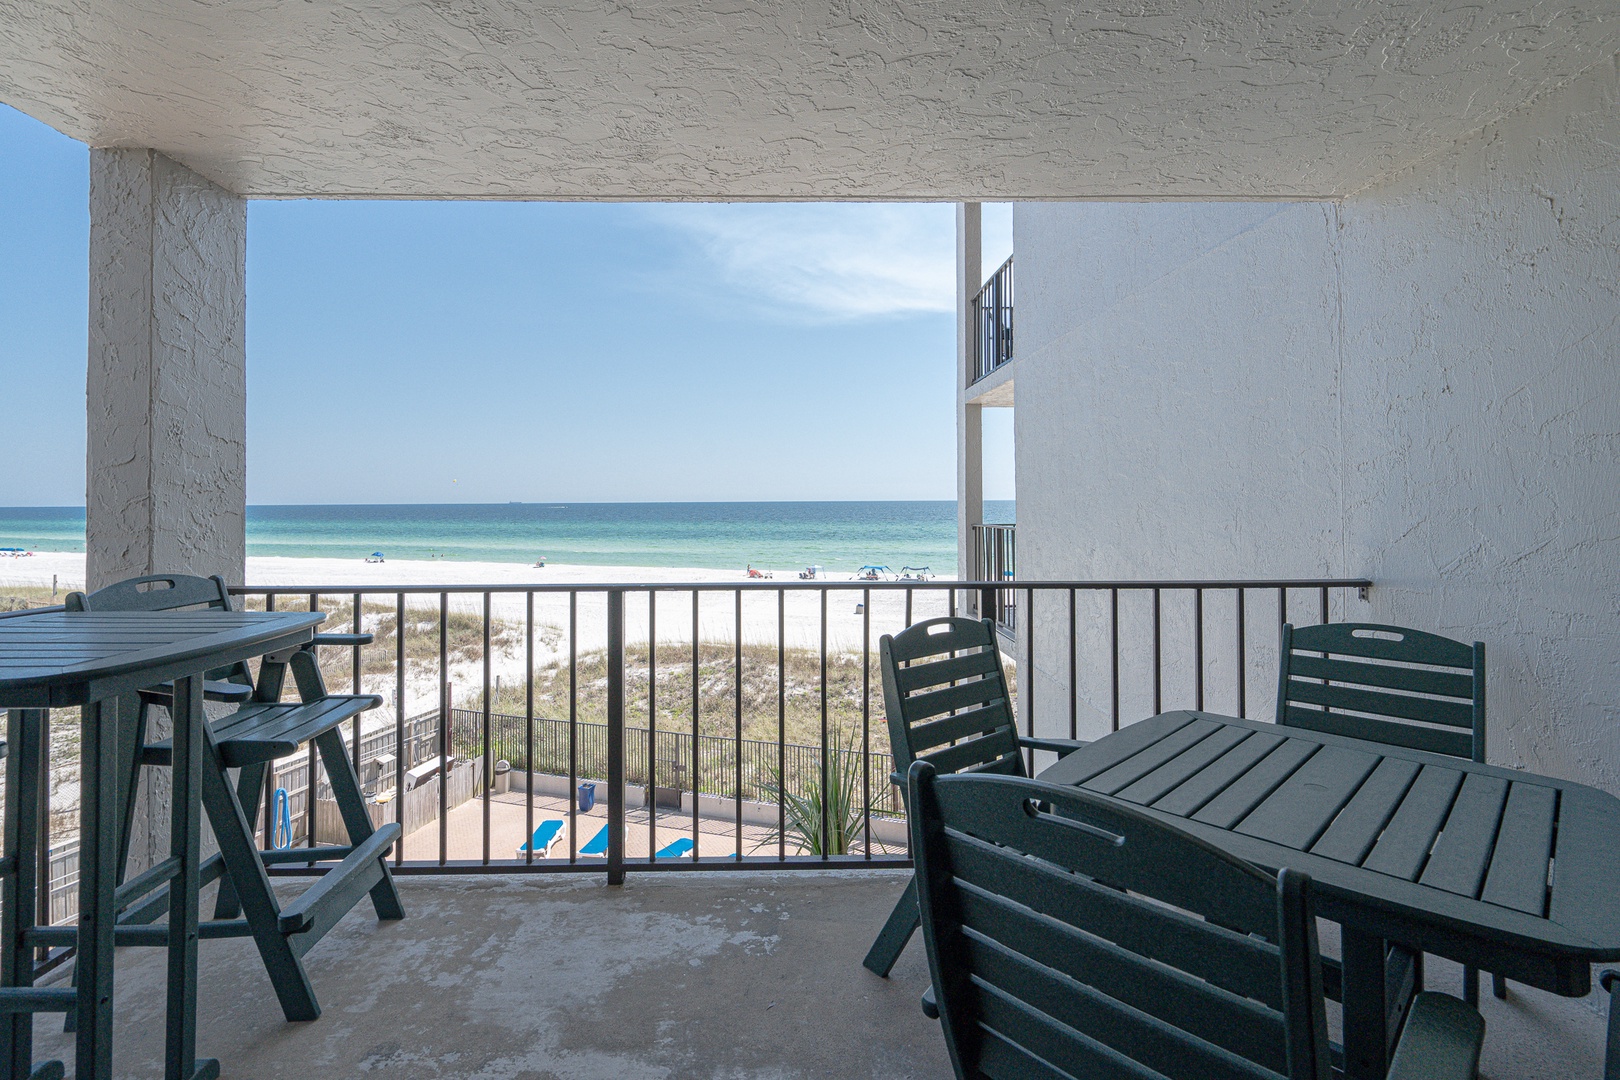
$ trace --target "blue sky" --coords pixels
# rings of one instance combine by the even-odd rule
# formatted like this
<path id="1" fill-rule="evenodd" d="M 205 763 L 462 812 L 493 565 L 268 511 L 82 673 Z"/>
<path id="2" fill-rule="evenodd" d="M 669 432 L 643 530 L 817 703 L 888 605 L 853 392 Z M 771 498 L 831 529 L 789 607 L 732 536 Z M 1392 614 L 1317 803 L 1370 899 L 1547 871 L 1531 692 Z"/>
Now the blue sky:
<path id="1" fill-rule="evenodd" d="M 249 203 L 248 283 L 249 499 L 250 503 L 953 498 L 954 492 L 953 210 L 949 205 L 302 202 Z M 0 105 L 0 377 L 7 420 L 27 423 L 28 438 L 8 441 L 0 505 L 83 504 L 88 215 L 86 148 Z M 1012 497 L 1010 412 L 993 409 L 986 433 L 988 497 Z M 1010 212 L 987 207 L 985 266 L 994 267 L 1011 249 Z"/>

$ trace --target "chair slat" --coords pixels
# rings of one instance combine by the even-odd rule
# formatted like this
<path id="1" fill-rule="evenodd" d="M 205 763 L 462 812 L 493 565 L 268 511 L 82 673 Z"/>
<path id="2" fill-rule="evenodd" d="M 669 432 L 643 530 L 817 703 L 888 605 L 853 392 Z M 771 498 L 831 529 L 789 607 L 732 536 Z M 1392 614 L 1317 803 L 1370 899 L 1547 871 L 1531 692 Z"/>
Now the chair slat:
<path id="1" fill-rule="evenodd" d="M 1397 808 L 1421 767 L 1416 763 L 1405 759 L 1385 757 L 1311 848 L 1313 854 L 1352 865 L 1360 865 Z"/>
<path id="2" fill-rule="evenodd" d="M 1473 673 L 1459 673 L 1334 658 L 1324 658 L 1313 653 L 1300 652 L 1296 641 L 1294 654 L 1289 659 L 1290 672 L 1293 677 L 1325 680 L 1454 698 L 1471 703 L 1473 694 Z"/>
<path id="3" fill-rule="evenodd" d="M 996 648 L 997 644 L 980 621 L 943 618 L 916 624 L 893 638 L 893 655 L 896 662 L 903 663 L 951 652 L 960 652 L 980 648 Z"/>
<path id="4" fill-rule="evenodd" d="M 1545 914 L 1548 878 L 1557 796 L 1555 788 L 1516 781 L 1511 785 L 1481 899 L 1540 917 Z"/>
<path id="5" fill-rule="evenodd" d="M 1288 724 L 1295 727 L 1457 757 L 1470 757 L 1472 749 L 1472 733 L 1408 723 L 1400 723 L 1368 717 L 1289 706 L 1286 713 Z"/>
<path id="6" fill-rule="evenodd" d="M 1303 740 L 1293 739 L 1284 741 L 1192 816 L 1194 820 L 1223 829 L 1231 829 L 1307 760 L 1319 748 Z"/>
<path id="7" fill-rule="evenodd" d="M 1478 896 L 1496 839 L 1498 827 L 1508 791 L 1508 781 L 1498 777 L 1470 773 L 1464 781 L 1437 842 L 1421 875 L 1419 883 L 1471 898 Z"/>
<path id="8" fill-rule="evenodd" d="M 1043 919 L 994 895 L 967 885 L 957 893 L 962 927 L 1087 985 L 1103 988 L 1113 999 L 1221 1047 L 1281 1071 L 1286 1068 L 1286 1044 L 1280 1015 L 1256 1001 L 1238 997 L 1168 966 L 1147 963 L 1115 944 L 1048 919 Z"/>
<path id="9" fill-rule="evenodd" d="M 991 1027 L 987 1019 L 983 1025 L 975 1071 L 992 1080 L 1160 1080 L 1145 1069 L 1109 1051 L 1092 1040 L 1078 1038 L 1069 1043 L 1040 1039 L 1042 1050 L 1064 1060 L 1071 1070 L 1060 1069 L 1049 1061 Z M 991 1004 L 995 1021 L 1024 1035 L 1026 1027 L 1033 1027 L 1038 1021 L 1026 1021 L 1018 1015 L 1016 1006 Z M 980 998 L 994 999 L 993 992 L 983 991 Z"/>
<path id="10" fill-rule="evenodd" d="M 1312 757 L 1242 820 L 1236 831 L 1300 850 L 1306 850 L 1328 826 L 1380 760 L 1377 755 L 1339 746 L 1326 746 Z"/>
<path id="11" fill-rule="evenodd" d="M 1413 697 L 1399 694 L 1291 679 L 1288 688 L 1288 701 L 1325 706 L 1332 709 L 1374 714 L 1471 729 L 1473 722 L 1472 705 L 1430 698 Z"/>
<path id="12" fill-rule="evenodd" d="M 1467 644 L 1420 630 L 1375 624 L 1353 623 L 1332 623 L 1293 628 L 1293 647 L 1300 651 L 1345 655 L 1396 662 L 1417 663 L 1471 670 L 1474 664 L 1474 650 Z M 1401 641 L 1368 635 L 1393 633 L 1401 635 Z"/>
<path id="13" fill-rule="evenodd" d="M 1141 1011 L 1124 1007 L 1106 992 L 1001 947 L 970 931 L 963 938 L 977 982 L 993 988 L 1001 995 L 1062 1025 L 1059 1031 L 1071 1039 L 1083 1038 L 1079 1032 L 1093 1032 L 1093 1039 L 1126 1058 L 1167 1077 L 1194 1080 L 1268 1080 L 1276 1074 Z M 1282 1044 L 1280 1017 L 1274 1042 Z"/>
<path id="14" fill-rule="evenodd" d="M 895 673 L 896 683 L 903 693 L 910 693 L 925 687 L 943 685 L 951 682 L 995 673 L 998 669 L 998 656 L 990 650 L 983 650 L 969 654 L 925 663 L 914 663 L 906 667 L 898 668 Z"/>
<path id="15" fill-rule="evenodd" d="M 1019 762 L 1017 740 L 1009 728 L 1003 728 L 980 738 L 970 739 L 936 751 L 916 755 L 917 760 L 929 761 L 940 773 L 954 772 L 1011 759 L 1015 763 Z"/>
<path id="16" fill-rule="evenodd" d="M 1140 830 L 1133 843 L 1116 845 L 1099 838 L 1098 830 L 1122 836 L 1136 812 L 1117 802 L 1100 807 L 1084 803 L 1084 825 L 1072 819 L 1065 800 L 1054 797 L 1049 812 L 1036 809 L 1015 794 L 1023 789 L 1021 781 L 1005 778 L 971 778 L 972 784 L 947 784 L 943 776 L 935 787 L 942 807 L 965 833 L 1121 888 L 1143 891 L 1159 900 L 1197 911 L 1234 929 L 1269 937 L 1275 934 L 1275 914 L 1267 906 L 1274 887 L 1267 876 L 1258 872 L 1236 874 L 1229 858 L 1213 847 L 1176 835 L 1171 839 L 1150 830 Z M 1224 886 L 1212 894 L 1209 882 L 1221 880 Z M 1080 793 L 1063 792 L 1072 799 Z"/>
<path id="17" fill-rule="evenodd" d="M 909 729 L 909 741 L 913 753 L 922 753 L 934 747 L 975 735 L 1013 727 L 1007 710 L 999 706 L 988 706 L 936 720 L 912 725 Z"/>
<path id="18" fill-rule="evenodd" d="M 1251 732 L 1246 738 L 1218 757 L 1213 763 L 1153 802 L 1155 808 L 1177 816 L 1190 817 L 1285 741 L 1282 737 L 1263 732 Z"/>
<path id="19" fill-rule="evenodd" d="M 1199 718 L 1171 735 L 1110 769 L 1091 778 L 1082 785 L 1085 789 L 1107 794 L 1112 794 L 1134 782 L 1217 731 L 1221 726 Z"/>
<path id="20" fill-rule="evenodd" d="M 1282 1008 L 1277 947 L 1258 937 L 1235 933 L 1164 906 L 1145 904 L 1113 888 L 1065 873 L 1035 860 L 1007 854 L 1007 850 L 961 834 L 947 834 L 950 856 L 958 877 L 971 882 L 994 883 L 996 891 L 1031 910 L 1070 925 L 1082 926 L 1130 951 L 1176 967 L 1238 995 L 1255 998 L 1273 1008 Z"/>
<path id="21" fill-rule="evenodd" d="M 1425 765 L 1407 792 L 1399 807 L 1362 865 L 1366 868 L 1408 880 L 1415 880 L 1451 807 L 1463 774 L 1454 769 Z"/>
<path id="22" fill-rule="evenodd" d="M 997 679 L 982 679 L 936 690 L 910 695 L 903 700 L 907 723 L 913 724 L 946 713 L 1006 701 L 1005 689 Z"/>

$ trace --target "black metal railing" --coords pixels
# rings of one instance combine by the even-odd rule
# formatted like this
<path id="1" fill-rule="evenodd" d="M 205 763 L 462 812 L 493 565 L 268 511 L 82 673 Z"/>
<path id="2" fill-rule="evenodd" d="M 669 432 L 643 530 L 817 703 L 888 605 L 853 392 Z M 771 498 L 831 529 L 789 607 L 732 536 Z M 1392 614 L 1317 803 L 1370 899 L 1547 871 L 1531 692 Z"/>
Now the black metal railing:
<path id="1" fill-rule="evenodd" d="M 1016 577 L 1015 525 L 1007 524 L 977 524 L 971 526 L 972 571 L 977 580 L 995 582 L 1013 581 Z M 977 609 L 981 617 L 991 617 L 1005 632 L 1017 634 L 1017 590 L 1012 588 L 998 588 L 983 592 Z"/>
<path id="2" fill-rule="evenodd" d="M 975 581 L 843 581 L 531 586 L 284 586 L 234 589 L 245 608 L 326 611 L 330 628 L 372 633 L 372 645 L 324 649 L 320 660 L 329 688 L 383 695 L 385 706 L 357 717 L 344 733 L 377 819 L 410 825 L 392 856 L 401 873 L 601 871 L 616 883 L 629 871 L 908 865 L 902 806 L 894 789 L 877 654 L 879 637 L 927 618 L 975 611 L 987 593 L 1006 594 L 1022 621 L 1016 642 L 1005 645 L 1021 731 L 1088 738 L 1167 709 L 1187 707 L 1269 717 L 1275 692 L 1277 627 L 1345 617 L 1364 579 L 1033 582 L 984 577 Z M 338 821 L 317 759 L 302 752 L 278 763 L 267 782 L 261 819 L 265 846 L 313 846 Z M 563 839 L 549 852 L 518 851 L 547 817 L 564 820 Z M 51 845 L 66 857 L 71 806 L 51 807 L 48 794 L 39 819 L 58 822 Z M 599 809 L 580 807 L 580 784 L 596 784 Z M 273 873 L 319 873 L 319 867 L 278 865 Z M 674 856 L 657 854 L 683 839 L 693 845 Z M 590 852 L 599 831 L 607 843 L 600 859 Z M 52 923 L 74 918 L 51 904 Z"/>
<path id="3" fill-rule="evenodd" d="M 970 384 L 983 378 L 1013 359 L 1014 298 L 1013 291 L 1013 259 L 1010 255 L 1005 263 L 990 277 L 972 301 L 972 321 L 975 331 L 972 347 L 972 376 Z"/>

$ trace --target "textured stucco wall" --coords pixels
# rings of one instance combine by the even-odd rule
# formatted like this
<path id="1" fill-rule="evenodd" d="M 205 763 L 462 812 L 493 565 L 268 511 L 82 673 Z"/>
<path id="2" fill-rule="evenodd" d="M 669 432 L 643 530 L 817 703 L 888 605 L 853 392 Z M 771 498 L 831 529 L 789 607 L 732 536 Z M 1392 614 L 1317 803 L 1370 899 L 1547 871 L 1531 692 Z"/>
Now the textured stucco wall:
<path id="1" fill-rule="evenodd" d="M 1491 760 L 1620 789 L 1620 320 L 1620 80 L 1612 63 L 1459 144 L 1441 159 L 1339 204 L 1019 205 L 1015 222 L 1019 279 L 1018 466 L 1020 577 L 1368 575 L 1378 583 L 1366 605 L 1352 599 L 1340 615 L 1413 625 L 1488 643 Z M 1048 690 L 1040 727 L 1060 731 L 1067 661 L 1050 631 L 1036 658 Z M 1106 680 L 1083 681 L 1082 732 L 1105 726 Z M 1251 642 L 1273 639 L 1275 603 L 1250 611 Z M 1189 617 L 1167 597 L 1166 641 L 1187 641 Z M 1250 715 L 1267 715 L 1274 686 L 1250 682 Z M 1142 661 L 1141 631 L 1126 630 L 1127 668 Z M 1206 613 L 1207 625 L 1229 636 L 1230 605 Z M 1187 706 L 1186 680 L 1166 689 L 1165 708 Z M 1122 709 L 1127 720 L 1147 714 L 1140 691 Z M 1082 639 L 1101 625 L 1082 608 Z M 1230 707 L 1222 689 L 1208 706 Z"/>
<path id="2" fill-rule="evenodd" d="M 240 583 L 245 567 L 246 392 L 245 367 L 245 202 L 161 155 L 147 150 L 93 150 L 91 156 L 90 308 L 87 443 L 87 578 L 91 589 L 132 575 L 171 570 L 223 575 Z"/>
<path id="3" fill-rule="evenodd" d="M 241 195 L 520 198 L 989 198 L 1337 196 L 1353 192 L 1510 112 L 1539 90 L 1565 82 L 1620 49 L 1614 0 L 1500 0 L 1451 6 L 1413 0 L 1331 4 L 1244 4 L 1221 0 L 1056 5 L 1048 0 L 737 3 L 730 0 L 667 0 L 654 4 L 501 0 L 238 0 L 229 4 L 190 1 L 0 0 L 0 99 L 91 145 L 154 147 Z"/>

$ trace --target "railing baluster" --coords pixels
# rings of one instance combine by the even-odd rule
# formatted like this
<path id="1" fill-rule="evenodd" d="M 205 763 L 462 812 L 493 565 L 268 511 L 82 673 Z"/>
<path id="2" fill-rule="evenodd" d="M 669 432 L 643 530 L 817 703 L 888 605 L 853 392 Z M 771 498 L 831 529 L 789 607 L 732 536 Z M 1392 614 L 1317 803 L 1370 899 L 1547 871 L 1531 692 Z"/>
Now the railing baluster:
<path id="1" fill-rule="evenodd" d="M 1246 719 L 1246 679 L 1247 675 L 1246 660 L 1246 639 L 1245 614 L 1246 590 L 1239 586 L 1236 590 L 1236 655 L 1237 715 Z"/>
<path id="2" fill-rule="evenodd" d="M 780 587 L 776 589 L 778 603 L 778 726 L 777 757 L 778 861 L 785 861 L 785 794 L 787 777 L 785 743 L 785 603 L 786 587 Z"/>
<path id="3" fill-rule="evenodd" d="M 863 847 L 865 860 L 870 861 L 872 857 L 871 826 L 871 767 L 870 736 L 870 640 L 871 588 L 863 588 L 862 617 L 862 748 L 863 810 Z"/>
<path id="4" fill-rule="evenodd" d="M 1110 591 L 1111 633 L 1111 731 L 1120 730 L 1120 684 L 1119 667 L 1120 663 L 1119 642 L 1119 590 L 1113 587 Z"/>
<path id="5" fill-rule="evenodd" d="M 743 778 L 742 753 L 743 706 L 742 589 L 736 589 L 734 595 L 734 681 L 735 737 L 736 741 L 734 793 L 735 805 L 735 858 L 740 862 L 743 856 Z"/>
<path id="6" fill-rule="evenodd" d="M 440 592 L 439 648 L 440 702 L 438 741 L 439 759 L 437 765 L 439 804 L 438 828 L 439 834 L 439 865 L 444 867 L 448 858 L 448 787 L 447 764 L 450 752 L 450 712 L 452 705 L 448 680 L 448 646 L 449 592 Z M 309 779 L 313 789 L 313 768 Z"/>
<path id="7" fill-rule="evenodd" d="M 312 848 L 317 845 L 317 824 L 318 812 L 316 795 L 317 791 L 318 750 L 312 739 L 307 746 L 307 755 L 308 769 L 306 789 L 305 823 L 306 831 L 306 846 Z M 319 610 L 319 593 L 311 592 L 307 598 L 307 610 L 312 613 Z M 314 862 L 306 863 L 306 867 L 314 867 Z"/>
<path id="8" fill-rule="evenodd" d="M 530 589 L 526 594 L 525 622 L 525 757 L 526 794 L 525 803 L 525 830 L 526 864 L 533 865 L 535 853 L 532 839 L 534 832 L 534 795 L 533 784 L 535 759 L 534 742 L 534 592 Z"/>
<path id="9" fill-rule="evenodd" d="M 1021 704 L 1026 715 L 1026 734 L 1033 739 L 1035 735 L 1034 690 L 1036 675 L 1034 632 L 1035 613 L 1033 600 L 1034 590 L 1032 586 L 1025 591 L 1026 615 L 1023 628 L 1025 640 L 1028 670 L 1024 688 L 1024 699 Z M 1026 755 L 1026 763 L 1027 775 L 1035 776 L 1033 750 L 1027 750 Z"/>
<path id="10" fill-rule="evenodd" d="M 656 657 L 656 590 L 648 591 L 648 730 L 647 787 L 650 797 L 648 821 L 648 860 L 650 864 L 656 860 L 657 842 L 657 821 L 658 811 L 656 765 L 657 757 L 657 680 Z"/>
<path id="11" fill-rule="evenodd" d="M 1155 586 L 1152 590 L 1152 629 L 1154 681 L 1154 715 L 1162 713 L 1162 646 L 1161 590 Z"/>
<path id="12" fill-rule="evenodd" d="M 357 776 L 361 766 L 361 717 L 357 712 L 352 721 L 352 764 Z M 362 691 L 362 646 L 356 643 L 352 648 L 352 694 L 359 695 Z M 362 632 L 362 604 L 361 593 L 355 592 L 352 596 L 352 632 L 357 635 Z"/>
<path id="13" fill-rule="evenodd" d="M 1076 590 L 1071 588 L 1068 593 L 1069 634 L 1068 639 L 1069 665 L 1069 739 L 1077 739 L 1078 703 L 1077 665 Z"/>
<path id="14" fill-rule="evenodd" d="M 395 762 L 394 819 L 401 829 L 401 839 L 394 845 L 395 867 L 402 865 L 404 860 L 404 799 L 405 747 L 404 723 L 405 717 L 405 593 L 396 593 L 395 630 Z M 267 805 L 266 820 L 270 819 L 270 811 Z M 266 843 L 266 849 L 274 845 Z M 273 768 L 268 774 L 273 777 Z"/>
<path id="15" fill-rule="evenodd" d="M 491 738 L 491 633 L 492 595 L 489 590 L 484 590 L 483 596 L 482 639 L 482 697 L 481 736 L 483 744 L 484 778 L 482 797 L 482 865 L 489 865 L 491 853 L 491 795 L 493 784 L 494 759 Z"/>
<path id="16" fill-rule="evenodd" d="M 1194 641 L 1196 680 L 1196 702 L 1195 707 L 1199 712 L 1204 709 L 1205 676 L 1204 667 L 1203 618 L 1203 589 L 1194 589 Z"/>
<path id="17" fill-rule="evenodd" d="M 578 793 L 577 724 L 578 702 L 577 670 L 578 662 L 577 631 L 577 612 L 578 590 L 569 590 L 569 722 L 568 745 L 569 774 L 568 789 L 565 795 L 569 808 L 569 861 L 571 865 L 578 862 Z"/>
<path id="18" fill-rule="evenodd" d="M 692 857 L 694 864 L 700 860 L 700 763 L 701 751 L 700 718 L 700 592 L 695 587 L 692 591 L 692 643 L 691 662 L 692 684 L 692 745 L 693 751 L 692 790 L 693 794 L 692 807 L 693 846 Z"/>
<path id="19" fill-rule="evenodd" d="M 820 785 L 821 792 L 820 811 L 821 857 L 823 861 L 829 859 L 832 842 L 829 818 L 829 803 L 830 799 L 829 776 L 828 649 L 828 620 L 827 616 L 828 590 L 822 589 L 820 593 Z M 908 590 L 907 620 L 909 626 L 909 607 L 910 591 Z"/>
<path id="20" fill-rule="evenodd" d="M 609 885 L 621 885 L 624 881 L 626 785 L 625 755 L 624 589 L 614 588 L 607 592 L 607 742 L 608 830 L 607 879 Z"/>

